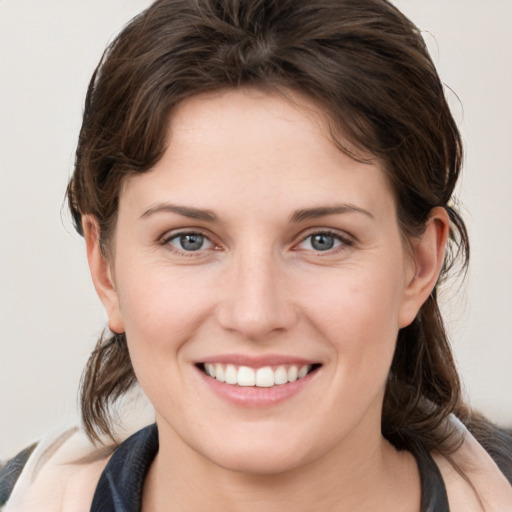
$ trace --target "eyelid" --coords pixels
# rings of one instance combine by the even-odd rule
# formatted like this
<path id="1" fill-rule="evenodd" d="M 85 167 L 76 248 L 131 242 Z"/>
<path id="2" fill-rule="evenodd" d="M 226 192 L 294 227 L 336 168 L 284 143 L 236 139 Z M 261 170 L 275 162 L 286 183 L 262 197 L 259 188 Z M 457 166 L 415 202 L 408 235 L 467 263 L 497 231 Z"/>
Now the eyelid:
<path id="1" fill-rule="evenodd" d="M 220 245 L 213 240 L 213 236 L 200 228 L 191 227 L 189 228 L 179 228 L 168 231 L 158 239 L 158 245 L 167 246 L 170 251 L 187 256 L 198 256 L 207 251 L 216 250 L 220 250 Z M 206 239 L 211 245 L 211 247 L 204 249 L 199 249 L 195 251 L 188 251 L 182 250 L 177 247 L 171 245 L 170 241 L 185 235 L 200 235 Z"/>
<path id="2" fill-rule="evenodd" d="M 178 228 L 165 232 L 165 234 L 158 238 L 158 244 L 164 246 L 169 245 L 171 251 L 188 256 L 198 255 L 207 251 L 222 249 L 221 244 L 215 241 L 215 237 L 201 228 L 192 227 L 186 228 Z M 340 231 L 332 228 L 312 227 L 299 235 L 299 240 L 292 245 L 291 250 L 301 250 L 298 246 L 314 235 L 322 234 L 331 236 L 340 242 L 340 245 L 328 250 L 322 251 L 316 251 L 313 249 L 309 250 L 319 255 L 323 253 L 326 255 L 332 254 L 339 250 L 343 250 L 354 245 L 356 241 L 354 237 L 343 231 Z M 170 245 L 170 241 L 184 235 L 189 235 L 194 234 L 200 235 L 210 242 L 211 247 L 204 249 L 200 249 L 196 251 L 185 251 Z"/>
<path id="3" fill-rule="evenodd" d="M 332 254 L 340 250 L 344 250 L 354 245 L 355 243 L 355 238 L 345 232 L 341 232 L 331 228 L 326 228 L 316 227 L 314 228 L 309 228 L 306 232 L 301 234 L 299 241 L 293 245 L 293 250 L 300 250 L 299 245 L 306 241 L 310 237 L 321 234 L 331 236 L 342 243 L 341 244 L 331 249 L 323 251 L 316 251 L 312 248 L 311 251 L 319 255 L 323 254 L 327 255 Z"/>

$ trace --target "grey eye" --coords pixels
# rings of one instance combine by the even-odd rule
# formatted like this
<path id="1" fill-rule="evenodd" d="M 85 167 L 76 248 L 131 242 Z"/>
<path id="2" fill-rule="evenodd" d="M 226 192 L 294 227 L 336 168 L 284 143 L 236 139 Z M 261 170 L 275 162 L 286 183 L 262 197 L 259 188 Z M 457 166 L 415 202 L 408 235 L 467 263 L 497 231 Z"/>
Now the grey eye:
<path id="1" fill-rule="evenodd" d="M 208 248 L 211 244 L 207 238 L 203 235 L 199 233 L 183 233 L 172 238 L 169 242 L 170 244 L 178 249 L 189 252 L 197 251 L 199 250 Z"/>
<path id="2" fill-rule="evenodd" d="M 350 247 L 352 244 L 351 240 L 335 233 L 318 231 L 307 236 L 303 239 L 297 247 L 298 248 L 319 253 L 322 252 L 335 251 L 338 249 L 342 249 L 346 247 Z"/>
<path id="3" fill-rule="evenodd" d="M 317 251 L 326 251 L 332 249 L 335 245 L 336 240 L 334 236 L 326 233 L 319 233 L 310 236 L 310 243 L 312 248 Z"/>
<path id="4" fill-rule="evenodd" d="M 204 242 L 204 237 L 199 234 L 188 234 L 186 235 L 181 235 L 179 238 L 180 244 L 183 249 L 189 251 L 195 251 L 201 249 Z"/>

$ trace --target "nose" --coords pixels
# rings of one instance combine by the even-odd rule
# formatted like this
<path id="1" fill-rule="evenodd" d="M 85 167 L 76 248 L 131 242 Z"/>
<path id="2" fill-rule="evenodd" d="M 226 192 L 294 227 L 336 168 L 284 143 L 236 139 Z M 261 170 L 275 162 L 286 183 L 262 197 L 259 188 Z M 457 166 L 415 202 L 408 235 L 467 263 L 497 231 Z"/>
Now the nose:
<path id="1" fill-rule="evenodd" d="M 223 299 L 218 310 L 218 321 L 224 329 L 235 332 L 249 340 L 264 340 L 272 338 L 275 334 L 287 331 L 296 323 L 298 317 L 297 310 L 290 292 L 287 278 L 281 264 L 270 254 L 257 255 L 253 252 L 238 255 L 231 264 L 222 287 L 223 291 Z"/>

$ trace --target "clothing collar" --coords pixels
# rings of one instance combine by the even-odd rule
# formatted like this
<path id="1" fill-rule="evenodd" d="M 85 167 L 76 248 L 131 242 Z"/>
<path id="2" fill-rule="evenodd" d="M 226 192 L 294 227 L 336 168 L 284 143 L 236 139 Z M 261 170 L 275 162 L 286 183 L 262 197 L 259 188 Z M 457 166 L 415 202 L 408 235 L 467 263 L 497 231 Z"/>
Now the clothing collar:
<path id="1" fill-rule="evenodd" d="M 142 492 L 145 478 L 151 464 L 155 457 L 159 447 L 157 426 L 154 424 L 144 428 L 131 436 L 118 447 L 110 459 L 101 476 L 93 498 L 91 512 L 140 512 L 142 503 Z"/>
<path id="2" fill-rule="evenodd" d="M 157 425 L 153 424 L 139 431 L 130 437 L 119 446 L 113 454 L 101 476 L 93 498 L 91 512 L 140 512 L 142 503 L 142 492 L 146 475 L 159 447 Z M 429 452 L 418 445 L 413 454 L 417 462 L 421 481 L 421 512 L 449 512 L 448 500 L 445 486 L 440 471 Z"/>

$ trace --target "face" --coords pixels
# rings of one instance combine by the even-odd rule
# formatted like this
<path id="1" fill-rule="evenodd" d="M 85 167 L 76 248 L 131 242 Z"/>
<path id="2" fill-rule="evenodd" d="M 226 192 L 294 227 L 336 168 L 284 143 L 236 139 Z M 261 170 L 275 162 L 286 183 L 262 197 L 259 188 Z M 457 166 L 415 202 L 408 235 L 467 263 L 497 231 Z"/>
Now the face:
<path id="1" fill-rule="evenodd" d="M 393 194 L 380 166 L 359 163 L 340 152 L 326 135 L 327 129 L 316 105 L 296 95 L 294 101 L 252 90 L 238 90 L 194 97 L 183 102 L 173 113 L 166 153 L 151 172 L 128 178 L 122 191 L 108 276 L 113 286 L 99 291 L 107 307 L 112 330 L 125 332 L 138 381 L 154 406 L 162 442 L 221 467 L 256 473 L 282 472 L 327 457 L 365 450 L 381 442 L 380 421 L 383 394 L 399 328 L 411 322 L 422 300 L 413 290 L 418 268 L 399 231 Z"/>

